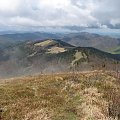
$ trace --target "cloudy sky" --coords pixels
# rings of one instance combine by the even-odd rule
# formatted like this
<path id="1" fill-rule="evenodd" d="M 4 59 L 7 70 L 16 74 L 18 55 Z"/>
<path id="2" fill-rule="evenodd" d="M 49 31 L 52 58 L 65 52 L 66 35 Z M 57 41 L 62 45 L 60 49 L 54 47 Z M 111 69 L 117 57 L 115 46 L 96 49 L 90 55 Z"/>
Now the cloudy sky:
<path id="1" fill-rule="evenodd" d="M 30 28 L 42 26 L 71 26 L 94 27 L 106 28 L 110 27 L 111 28 L 120 28 L 120 10 L 119 12 L 120 6 L 120 0 L 0 0 L 0 30 L 4 29 L 13 28 Z"/>

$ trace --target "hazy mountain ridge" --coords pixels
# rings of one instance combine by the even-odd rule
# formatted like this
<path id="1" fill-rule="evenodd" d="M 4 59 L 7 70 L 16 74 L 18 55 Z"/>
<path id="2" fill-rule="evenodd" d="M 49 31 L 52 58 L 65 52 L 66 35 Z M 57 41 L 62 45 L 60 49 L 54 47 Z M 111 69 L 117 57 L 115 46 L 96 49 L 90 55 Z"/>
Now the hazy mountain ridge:
<path id="1" fill-rule="evenodd" d="M 75 33 L 67 35 L 63 38 L 61 39 L 65 41 L 66 41 L 71 44 L 76 46 L 87 47 L 92 47 L 102 50 L 110 52 L 112 52 L 112 50 L 110 51 L 111 48 L 118 48 L 116 47 L 120 46 L 120 39 L 116 38 L 112 38 L 108 36 L 102 36 L 97 34 L 93 34 L 85 32 L 80 32 L 82 33 L 76 33 L 75 35 Z"/>
<path id="2" fill-rule="evenodd" d="M 34 41 L 46 39 L 59 39 L 70 44 L 75 45 L 73 46 L 88 47 L 93 47 L 98 49 L 103 50 L 107 52 L 113 53 L 119 53 L 117 50 L 117 52 L 114 50 L 118 48 L 119 46 L 120 48 L 120 39 L 118 38 L 113 38 L 108 36 L 104 36 L 96 34 L 86 32 L 74 33 L 48 33 L 42 32 L 44 33 L 40 32 L 42 33 L 38 32 L 34 32 L 36 33 L 24 33 L 8 34 L 0 35 L 0 48 L 7 47 L 12 44 L 17 42 L 30 41 Z"/>

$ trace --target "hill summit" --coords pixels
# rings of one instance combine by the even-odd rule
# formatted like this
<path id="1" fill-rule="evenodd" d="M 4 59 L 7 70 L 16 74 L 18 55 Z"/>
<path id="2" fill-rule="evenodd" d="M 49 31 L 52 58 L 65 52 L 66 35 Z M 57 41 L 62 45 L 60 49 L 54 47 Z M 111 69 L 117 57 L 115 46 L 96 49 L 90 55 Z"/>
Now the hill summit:
<path id="1" fill-rule="evenodd" d="M 18 46 L 17 45 L 13 48 L 7 49 L 4 52 L 0 53 L 1 54 L 0 65 L 0 74 L 1 76 L 22 75 L 37 73 L 43 72 L 41 73 L 61 72 L 66 72 L 76 70 L 78 71 L 91 70 L 105 69 L 110 70 L 119 70 L 120 66 L 120 55 L 112 54 L 90 47 L 77 47 L 69 44 L 60 40 L 54 39 L 45 39 L 47 40 L 30 41 L 24 42 Z"/>

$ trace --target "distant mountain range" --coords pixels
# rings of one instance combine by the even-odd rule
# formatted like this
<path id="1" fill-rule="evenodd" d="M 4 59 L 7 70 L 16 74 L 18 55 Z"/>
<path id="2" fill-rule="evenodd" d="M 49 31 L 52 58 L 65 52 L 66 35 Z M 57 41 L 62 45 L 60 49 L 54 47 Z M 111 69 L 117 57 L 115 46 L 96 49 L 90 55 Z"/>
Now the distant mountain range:
<path id="1" fill-rule="evenodd" d="M 101 70 L 107 69 L 108 70 L 119 70 L 120 66 L 120 54 L 112 54 L 105 52 L 102 51 L 95 48 L 89 47 L 77 47 L 68 43 L 65 42 L 58 39 L 47 39 L 43 40 L 29 41 L 19 42 L 12 44 L 14 46 L 1 48 L 0 53 L 0 76 L 3 77 L 7 77 L 21 75 L 27 75 L 37 73 L 41 73 L 62 72 L 66 72 L 76 70 L 78 71 L 102 69 Z"/>
<path id="2" fill-rule="evenodd" d="M 70 44 L 71 44 L 75 46 L 86 47 L 93 47 L 101 50 L 107 52 L 111 53 L 118 54 L 120 53 L 120 39 L 118 38 L 112 38 L 108 36 L 104 36 L 96 34 L 84 32 L 67 34 L 61 33 L 51 34 L 53 33 L 43 33 L 45 32 L 41 33 L 38 32 L 34 33 L 24 33 L 8 34 L 0 35 L 0 48 L 2 48 L 6 47 L 11 46 L 11 44 L 18 42 L 29 41 L 33 41 L 47 39 L 59 39 Z"/>
<path id="3" fill-rule="evenodd" d="M 82 33 L 76 33 L 75 35 L 75 33 L 67 35 L 62 38 L 62 40 L 67 42 L 71 44 L 76 46 L 87 47 L 93 47 L 101 50 L 104 51 L 112 53 L 120 53 L 120 50 L 119 52 L 118 48 L 120 48 L 120 39 L 114 38 L 112 38 L 108 36 L 102 36 L 97 34 L 93 34 L 85 32 L 80 32 Z M 114 51 L 117 49 L 118 51 Z"/>

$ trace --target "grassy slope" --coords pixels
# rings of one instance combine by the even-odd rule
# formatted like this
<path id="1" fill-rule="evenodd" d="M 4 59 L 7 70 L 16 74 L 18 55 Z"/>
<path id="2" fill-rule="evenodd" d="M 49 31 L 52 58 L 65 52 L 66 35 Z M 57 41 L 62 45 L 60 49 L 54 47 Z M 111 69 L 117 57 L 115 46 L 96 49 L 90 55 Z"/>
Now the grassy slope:
<path id="1" fill-rule="evenodd" d="M 112 75 L 104 72 L 105 73 L 99 71 L 95 72 L 77 73 L 62 74 L 46 75 L 42 75 L 26 77 L 13 79 L 14 80 L 4 82 L 0 84 L 0 107 L 1 113 L 0 115 L 2 120 L 107 120 L 110 116 L 114 117 L 120 114 L 120 98 L 119 100 L 120 95 L 119 90 L 120 92 L 120 83 L 118 79 Z M 108 106 L 110 106 L 109 111 L 108 110 Z"/>
<path id="2" fill-rule="evenodd" d="M 114 51 L 116 54 L 120 54 L 120 47 L 118 48 Z"/>
<path id="3" fill-rule="evenodd" d="M 117 47 L 113 48 L 112 48 L 107 51 L 108 52 L 114 54 L 120 54 L 120 46 Z"/>

